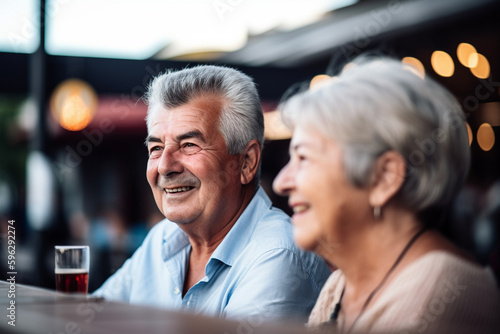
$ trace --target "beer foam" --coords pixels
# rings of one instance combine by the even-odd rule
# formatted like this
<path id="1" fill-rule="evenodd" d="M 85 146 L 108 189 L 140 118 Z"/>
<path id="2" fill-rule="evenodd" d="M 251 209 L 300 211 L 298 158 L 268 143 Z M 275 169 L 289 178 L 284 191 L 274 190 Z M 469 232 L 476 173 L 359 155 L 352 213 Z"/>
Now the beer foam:
<path id="1" fill-rule="evenodd" d="M 88 274 L 88 270 L 83 268 L 56 268 L 55 270 L 55 274 Z"/>

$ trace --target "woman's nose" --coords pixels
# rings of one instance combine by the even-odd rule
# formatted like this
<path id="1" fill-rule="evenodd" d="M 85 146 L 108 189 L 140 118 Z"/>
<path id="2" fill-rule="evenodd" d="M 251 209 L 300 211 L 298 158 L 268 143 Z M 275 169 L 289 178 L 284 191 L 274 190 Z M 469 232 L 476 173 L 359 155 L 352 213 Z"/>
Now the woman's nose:
<path id="1" fill-rule="evenodd" d="M 287 196 L 294 187 L 294 177 L 290 163 L 286 164 L 276 177 L 273 183 L 273 189 L 276 194 L 283 196 Z"/>

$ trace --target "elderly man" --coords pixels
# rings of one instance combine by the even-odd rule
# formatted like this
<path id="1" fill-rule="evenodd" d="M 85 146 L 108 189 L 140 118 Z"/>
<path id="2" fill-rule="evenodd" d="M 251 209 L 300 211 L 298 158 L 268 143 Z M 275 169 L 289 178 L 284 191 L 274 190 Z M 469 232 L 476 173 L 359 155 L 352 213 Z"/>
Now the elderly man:
<path id="1" fill-rule="evenodd" d="M 294 245 L 289 217 L 273 207 L 269 198 L 259 184 L 260 162 L 263 139 L 263 116 L 257 91 L 252 80 L 241 72 L 229 68 L 214 66 L 200 66 L 175 72 L 168 72 L 155 78 L 149 88 L 146 98 L 149 107 L 147 119 L 148 136 L 146 140 L 149 153 L 147 177 L 157 205 L 166 218 L 152 229 L 141 246 L 119 271 L 110 278 L 94 293 L 109 299 L 176 309 L 186 309 L 205 314 L 232 318 L 259 316 L 269 319 L 308 315 L 330 271 L 324 261 L 314 255 L 301 251 Z"/>

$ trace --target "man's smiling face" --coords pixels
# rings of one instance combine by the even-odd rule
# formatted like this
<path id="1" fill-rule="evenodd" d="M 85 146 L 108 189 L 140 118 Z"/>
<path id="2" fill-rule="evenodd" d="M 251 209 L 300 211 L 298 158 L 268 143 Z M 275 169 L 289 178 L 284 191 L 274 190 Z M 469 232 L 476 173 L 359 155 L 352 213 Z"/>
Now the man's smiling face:
<path id="1" fill-rule="evenodd" d="M 219 121 L 222 105 L 220 99 L 205 96 L 193 99 L 184 105 L 171 109 L 166 109 L 160 106 L 154 106 L 150 116 L 152 121 L 147 142 L 149 157 L 147 169 L 147 178 L 152 190 L 157 205 L 166 218 L 178 224 L 187 224 L 199 221 L 205 223 L 212 221 L 229 221 L 238 209 L 240 204 L 238 200 L 241 189 L 240 172 L 240 155 L 228 155 L 224 138 L 219 129 Z"/>

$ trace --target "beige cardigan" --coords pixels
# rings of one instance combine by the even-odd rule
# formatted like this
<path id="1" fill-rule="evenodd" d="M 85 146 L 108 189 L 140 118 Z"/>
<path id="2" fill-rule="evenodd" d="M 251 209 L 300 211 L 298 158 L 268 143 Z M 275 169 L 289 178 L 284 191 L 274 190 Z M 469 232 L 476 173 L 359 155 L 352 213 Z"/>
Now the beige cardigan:
<path id="1" fill-rule="evenodd" d="M 500 293 L 491 270 L 474 265 L 451 254 L 441 251 L 434 251 L 423 256 L 408 266 L 388 284 L 382 293 L 360 317 L 352 329 L 353 332 L 440 333 L 500 333 Z M 344 277 L 341 271 L 337 270 L 330 277 L 323 288 L 309 318 L 308 326 L 316 326 L 328 321 L 335 305 L 339 300 L 344 284 Z M 342 328 L 343 320 L 342 311 L 337 320 L 337 329 Z"/>

